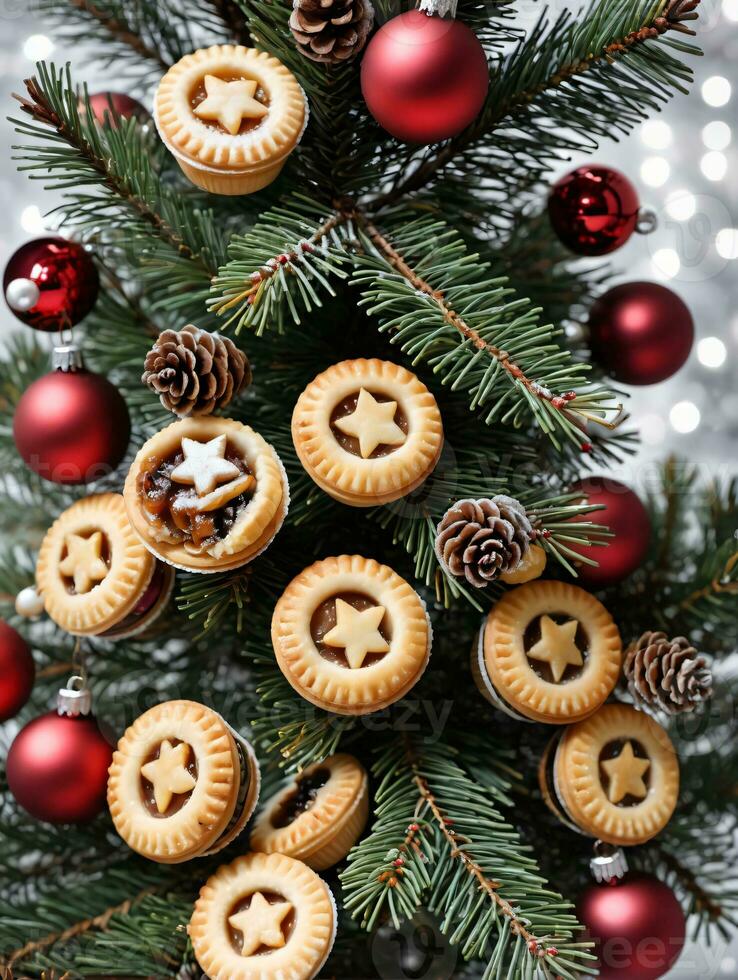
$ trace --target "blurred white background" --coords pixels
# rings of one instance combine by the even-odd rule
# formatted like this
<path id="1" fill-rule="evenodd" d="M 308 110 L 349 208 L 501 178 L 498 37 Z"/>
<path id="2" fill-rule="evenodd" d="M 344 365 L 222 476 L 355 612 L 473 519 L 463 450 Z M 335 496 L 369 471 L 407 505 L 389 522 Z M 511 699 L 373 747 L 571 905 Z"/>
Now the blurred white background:
<path id="1" fill-rule="evenodd" d="M 697 80 L 690 98 L 676 97 L 658 117 L 648 120 L 623 143 L 605 143 L 591 160 L 620 168 L 639 188 L 642 203 L 658 213 L 659 229 L 648 237 L 634 235 L 625 247 L 611 257 L 620 281 L 647 279 L 661 282 L 678 292 L 692 310 L 696 326 L 696 342 L 691 359 L 677 375 L 661 385 L 631 390 L 628 408 L 643 440 L 640 453 L 621 468 L 622 477 L 637 490 L 648 482 L 655 461 L 674 451 L 700 465 L 705 475 L 736 472 L 736 441 L 738 418 L 738 200 L 738 0 L 702 0 L 699 39 L 705 57 L 692 60 Z M 111 71 L 98 76 L 78 48 L 74 53 L 57 46 L 30 4 L 19 0 L 0 0 L 0 143 L 0 269 L 21 243 L 54 228 L 53 217 L 43 217 L 54 205 L 53 196 L 43 192 L 41 184 L 16 173 L 10 157 L 15 135 L 5 116 L 16 113 L 11 94 L 22 90 L 22 79 L 32 73 L 35 60 L 50 58 L 61 64 L 71 58 L 78 79 L 87 81 L 91 92 L 107 89 L 126 90 Z M 727 980 L 738 977 L 738 946 L 716 942 L 711 949 L 689 945 L 669 977 L 673 980 Z M 25 329 L 0 302 L 0 338 L 10 330 Z M 535 19 L 544 3 L 522 0 L 520 6 L 525 20 Z M 562 173 L 581 161 L 575 159 Z"/>

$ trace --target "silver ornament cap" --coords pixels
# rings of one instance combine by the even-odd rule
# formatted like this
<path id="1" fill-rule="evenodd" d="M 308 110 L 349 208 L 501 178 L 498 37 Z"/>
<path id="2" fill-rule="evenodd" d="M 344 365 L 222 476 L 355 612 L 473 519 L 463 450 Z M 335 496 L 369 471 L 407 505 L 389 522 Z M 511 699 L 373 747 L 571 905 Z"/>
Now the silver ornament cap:
<path id="1" fill-rule="evenodd" d="M 594 854 L 590 861 L 590 869 L 597 883 L 608 883 L 622 878 L 628 872 L 628 863 L 624 851 L 619 847 L 597 840 L 594 845 Z"/>
<path id="2" fill-rule="evenodd" d="M 84 364 L 82 353 L 80 349 L 72 344 L 54 347 L 52 354 L 52 368 L 55 370 L 60 370 L 64 372 L 74 372 L 83 368 Z"/>
<path id="3" fill-rule="evenodd" d="M 61 716 L 75 717 L 90 715 L 92 704 L 91 693 L 87 686 L 84 678 L 79 675 L 74 675 L 69 680 L 66 687 L 60 689 L 57 695 L 57 711 Z"/>
<path id="4" fill-rule="evenodd" d="M 15 609 L 17 614 L 28 619 L 35 619 L 41 616 L 45 609 L 43 597 L 40 595 L 35 586 L 28 586 L 20 591 L 16 597 L 15 602 Z"/>
<path id="5" fill-rule="evenodd" d="M 37 284 L 32 280 L 28 278 L 16 278 L 9 283 L 5 291 L 6 300 L 8 305 L 13 311 L 23 313 L 28 312 L 36 306 L 40 298 L 41 293 Z"/>

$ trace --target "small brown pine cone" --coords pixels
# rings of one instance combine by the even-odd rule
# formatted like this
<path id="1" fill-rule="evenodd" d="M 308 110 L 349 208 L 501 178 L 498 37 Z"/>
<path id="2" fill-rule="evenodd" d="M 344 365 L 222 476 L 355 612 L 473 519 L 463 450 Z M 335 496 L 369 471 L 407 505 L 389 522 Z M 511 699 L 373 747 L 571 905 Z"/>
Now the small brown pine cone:
<path id="1" fill-rule="evenodd" d="M 500 575 L 517 567 L 528 550 L 533 534 L 533 528 L 522 504 L 510 497 L 499 495 L 491 499 L 485 498 L 477 500 L 467 499 L 458 501 L 445 513 L 436 530 L 435 549 L 439 561 L 448 573 L 456 578 L 463 578 L 474 587 L 483 588 Z"/>
<path id="2" fill-rule="evenodd" d="M 672 715 L 691 711 L 712 696 L 712 676 L 707 658 L 697 652 L 685 637 L 668 638 L 664 632 L 648 632 L 627 647 L 623 669 L 630 693 L 636 703 L 642 706 L 658 709 Z"/>
<path id="3" fill-rule="evenodd" d="M 336 64 L 354 57 L 363 49 L 374 22 L 374 10 L 369 0 L 294 0 L 289 23 L 299 51 L 308 59 L 327 64 Z"/>
<path id="4" fill-rule="evenodd" d="M 252 376 L 248 358 L 228 338 L 188 325 L 179 331 L 169 330 L 162 332 L 146 356 L 142 381 L 158 394 L 164 407 L 181 417 L 191 415 L 205 415 L 225 406 L 251 382 Z"/>

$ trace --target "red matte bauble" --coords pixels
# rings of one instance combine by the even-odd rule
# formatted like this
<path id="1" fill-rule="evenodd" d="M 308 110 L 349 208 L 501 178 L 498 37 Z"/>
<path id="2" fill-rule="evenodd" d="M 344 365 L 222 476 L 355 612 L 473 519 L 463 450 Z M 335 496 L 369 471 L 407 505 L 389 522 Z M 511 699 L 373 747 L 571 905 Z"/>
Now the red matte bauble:
<path id="1" fill-rule="evenodd" d="M 588 513 L 580 519 L 607 526 L 614 533 L 614 537 L 608 538 L 605 546 L 583 547 L 572 543 L 573 549 L 597 561 L 598 567 L 580 564 L 577 569 L 581 582 L 595 589 L 617 584 L 634 572 L 642 563 L 648 553 L 651 533 L 651 524 L 648 512 L 637 494 L 624 484 L 608 477 L 589 477 L 572 488 L 575 493 L 581 491 L 587 504 L 604 505 L 605 509 Z"/>
<path id="2" fill-rule="evenodd" d="M 483 47 L 471 29 L 459 21 L 428 15 L 417 10 L 411 10 L 393 18 L 381 27 L 368 44 L 361 66 L 361 87 L 368 109 L 380 125 L 399 140 L 422 144 L 433 143 L 456 135 L 477 117 L 485 101 L 489 83 L 489 71 Z"/>
<path id="3" fill-rule="evenodd" d="M 108 123 L 115 126 L 118 119 L 126 119 L 135 118 L 143 122 L 148 121 L 150 117 L 148 112 L 140 102 L 125 93 L 103 91 L 89 95 L 89 104 L 95 118 L 101 124 Z"/>
<path id="4" fill-rule="evenodd" d="M 44 237 L 28 242 L 20 247 L 10 259 L 5 269 L 3 289 L 8 305 L 18 319 L 35 329 L 47 332 L 57 332 L 76 324 L 88 314 L 95 304 L 99 290 L 99 276 L 92 258 L 80 244 L 57 237 Z"/>
<path id="5" fill-rule="evenodd" d="M 684 946 L 686 926 L 684 913 L 672 890 L 664 883 L 648 875 L 630 874 L 616 884 L 594 884 L 587 888 L 577 903 L 578 919 L 586 926 L 589 937 L 596 942 L 596 950 L 600 963 L 600 980 L 655 980 L 664 976 L 677 960 Z"/>
<path id="6" fill-rule="evenodd" d="M 624 174 L 610 167 L 590 165 L 577 168 L 560 179 L 551 189 L 548 202 L 548 211 L 553 228 L 563 243 L 575 253 L 587 256 L 604 255 L 624 245 L 636 228 L 640 206 L 637 190 Z"/>
<path id="7" fill-rule="evenodd" d="M 130 422 L 126 403 L 117 388 L 102 376 L 80 368 L 76 371 L 55 370 L 35 381 L 23 394 L 16 409 L 13 430 L 16 447 L 28 466 L 45 479 L 56 483 L 69 484 L 88 483 L 112 471 L 122 460 L 129 442 Z"/>
<path id="8" fill-rule="evenodd" d="M 687 306 L 673 291 L 659 284 L 639 281 L 620 285 L 611 289 L 596 301 L 591 310 L 589 319 L 590 341 L 593 358 L 616 380 L 633 385 L 649 385 L 665 380 L 677 372 L 688 358 L 694 341 L 694 325 L 692 316 Z"/>
<path id="9" fill-rule="evenodd" d="M 52 711 L 32 721 L 21 730 L 11 746 L 7 760 L 7 779 L 10 790 L 18 804 L 37 819 L 56 824 L 88 822 L 99 814 L 105 806 L 107 773 L 112 760 L 112 747 L 102 735 L 94 716 L 67 717 Z"/>
<path id="10" fill-rule="evenodd" d="M 30 648 L 21 635 L 4 621 L 0 619 L 0 723 L 15 716 L 27 702 L 34 684 L 35 668 Z"/>

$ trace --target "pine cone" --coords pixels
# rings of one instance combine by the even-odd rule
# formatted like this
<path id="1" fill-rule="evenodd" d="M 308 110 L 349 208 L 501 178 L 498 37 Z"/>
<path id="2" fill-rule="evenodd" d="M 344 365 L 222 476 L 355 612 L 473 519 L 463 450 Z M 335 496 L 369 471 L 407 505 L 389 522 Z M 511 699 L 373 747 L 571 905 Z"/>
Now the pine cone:
<path id="1" fill-rule="evenodd" d="M 180 331 L 164 330 L 146 356 L 142 381 L 158 394 L 163 405 L 178 416 L 211 414 L 216 408 L 223 408 L 251 382 L 252 376 L 248 358 L 228 338 L 188 325 Z"/>
<path id="2" fill-rule="evenodd" d="M 336 64 L 356 56 L 363 48 L 374 23 L 374 10 L 369 0 L 293 0 L 293 9 L 289 23 L 299 51 L 308 58 L 321 63 Z"/>
<path id="3" fill-rule="evenodd" d="M 638 640 L 630 644 L 625 654 L 624 671 L 630 693 L 636 703 L 642 706 L 657 708 L 671 715 L 692 711 L 712 695 L 712 676 L 706 657 L 698 653 L 685 637 L 670 639 L 662 632 L 645 632 Z"/>
<path id="4" fill-rule="evenodd" d="M 510 497 L 499 495 L 491 499 L 465 500 L 458 501 L 447 511 L 437 527 L 435 545 L 436 554 L 441 565 L 454 577 L 463 578 L 476 588 L 483 588 L 501 574 L 517 567 L 527 551 L 533 534 L 533 528 L 521 503 Z"/>

